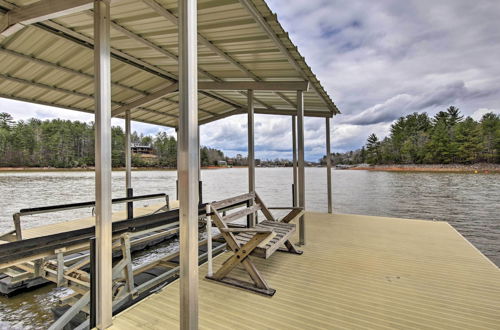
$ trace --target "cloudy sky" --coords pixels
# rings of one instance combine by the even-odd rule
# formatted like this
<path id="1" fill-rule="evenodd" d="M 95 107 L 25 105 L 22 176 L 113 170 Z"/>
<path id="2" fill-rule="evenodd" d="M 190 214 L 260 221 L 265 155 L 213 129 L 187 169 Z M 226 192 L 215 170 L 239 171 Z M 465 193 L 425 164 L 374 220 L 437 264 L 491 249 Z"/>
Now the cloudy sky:
<path id="1" fill-rule="evenodd" d="M 417 111 L 434 114 L 450 105 L 458 106 L 463 113 L 477 119 L 490 110 L 500 114 L 500 1 L 494 0 L 379 0 L 375 1 L 367 0 L 267 0 L 299 49 L 343 114 L 333 119 L 332 136 L 332 151 L 347 151 L 361 147 L 369 134 L 373 132 L 382 137 L 386 135 L 392 122 L 400 116 Z M 291 158 L 290 117 L 256 115 L 256 158 Z M 227 154 L 246 153 L 246 116 L 237 116 L 203 126 L 201 130 L 201 144 L 223 149 Z M 65 117 L 69 119 L 92 120 L 92 116 L 75 112 L 69 115 L 51 108 L 0 99 L 0 110 L 8 109 L 16 119 Z M 306 135 L 306 159 L 315 161 L 324 154 L 324 119 L 309 118 L 305 121 Z M 132 128 L 148 135 L 165 129 L 157 126 L 135 123 Z M 114 124 L 123 125 L 122 120 L 114 119 Z"/>

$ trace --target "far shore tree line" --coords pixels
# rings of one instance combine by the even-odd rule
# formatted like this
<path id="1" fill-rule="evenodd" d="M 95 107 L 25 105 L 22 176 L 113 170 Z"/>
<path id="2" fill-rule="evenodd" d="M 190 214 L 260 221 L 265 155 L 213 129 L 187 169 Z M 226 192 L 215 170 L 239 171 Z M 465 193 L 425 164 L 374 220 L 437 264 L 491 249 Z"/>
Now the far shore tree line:
<path id="1" fill-rule="evenodd" d="M 26 121 L 21 120 L 16 122 L 10 114 L 4 112 L 0 114 L 0 167 L 40 167 L 73 168 L 94 166 L 95 162 L 94 145 L 95 147 L 94 124 L 77 121 L 62 120 L 58 119 L 44 121 L 33 118 Z M 151 146 L 156 158 L 145 158 L 137 154 L 133 154 L 132 165 L 136 167 L 162 167 L 175 168 L 177 157 L 177 145 L 175 137 L 162 132 L 154 136 L 147 136 L 133 132 L 131 136 L 131 142 L 140 145 Z M 111 131 L 112 137 L 112 167 L 125 167 L 125 134 L 122 128 L 118 126 L 114 126 Z M 200 151 L 200 158 L 202 166 L 217 165 L 218 161 L 227 159 L 222 151 L 207 147 L 202 147 Z"/>
<path id="2" fill-rule="evenodd" d="M 344 153 L 332 153 L 333 164 L 445 164 L 500 163 L 500 116 L 493 113 L 486 113 L 478 122 L 470 117 L 464 118 L 457 107 L 451 106 L 445 111 L 440 111 L 433 117 L 429 117 L 427 113 L 414 113 L 400 118 L 392 124 L 389 136 L 381 140 L 373 133 L 368 137 L 366 145 L 360 149 Z M 21 120 L 16 122 L 10 114 L 4 112 L 0 114 L 0 167 L 42 167 L 73 168 L 94 166 L 94 127 L 93 123 L 55 119 L 42 121 L 34 118 L 25 121 Z M 131 164 L 136 167 L 162 167 L 175 168 L 177 159 L 177 145 L 175 137 L 162 132 L 154 136 L 143 135 L 133 131 L 131 137 L 132 143 L 151 147 L 156 157 L 148 159 L 134 153 Z M 234 158 L 226 157 L 221 150 L 203 146 L 200 150 L 200 161 L 202 166 L 214 166 L 225 160 L 229 165 L 246 166 L 246 157 L 239 155 Z M 121 127 L 115 125 L 112 129 L 112 167 L 123 167 L 125 162 L 125 134 Z M 284 160 L 258 161 L 261 166 L 292 166 Z M 325 164 L 326 157 L 322 157 L 320 163 Z"/>
<path id="3" fill-rule="evenodd" d="M 368 137 L 366 145 L 360 149 L 344 153 L 338 153 L 332 154 L 333 164 L 361 164 L 366 163 L 374 165 L 383 164 L 449 164 L 500 163 L 500 116 L 493 113 L 487 113 L 478 122 L 470 117 L 464 118 L 457 107 L 451 106 L 445 111 L 440 111 L 432 118 L 426 113 L 414 113 L 400 118 L 392 124 L 389 136 L 381 140 L 373 133 Z M 325 156 L 320 162 L 325 163 Z"/>

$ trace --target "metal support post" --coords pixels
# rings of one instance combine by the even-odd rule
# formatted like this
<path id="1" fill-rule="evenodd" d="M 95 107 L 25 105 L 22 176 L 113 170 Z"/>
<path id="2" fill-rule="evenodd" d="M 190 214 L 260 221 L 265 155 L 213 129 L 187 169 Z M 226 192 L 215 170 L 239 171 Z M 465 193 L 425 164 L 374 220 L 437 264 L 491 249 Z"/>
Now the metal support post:
<path id="1" fill-rule="evenodd" d="M 180 213 L 180 326 L 181 330 L 198 329 L 198 197 L 198 179 L 199 153 L 198 136 L 197 53 L 197 0 L 179 0 L 179 107 L 180 111 L 178 137 L 178 169 Z"/>
<path id="2" fill-rule="evenodd" d="M 111 77 L 110 54 L 110 2 L 105 0 L 94 0 L 94 58 L 95 80 L 95 164 L 96 180 L 95 184 L 96 200 L 96 219 L 97 293 L 96 322 L 99 329 L 108 328 L 112 323 L 112 281 L 112 203 L 111 174 L 112 170 L 111 155 Z"/>
<path id="3" fill-rule="evenodd" d="M 131 202 L 127 202 L 127 219 L 133 219 L 133 201 L 129 201 Z M 126 193 L 126 197 L 128 198 L 132 198 L 133 196 L 133 188 L 127 188 Z"/>
<path id="4" fill-rule="evenodd" d="M 203 202 L 203 199 L 202 181 L 201 178 L 201 153 L 200 134 L 200 126 L 198 126 L 198 157 L 199 161 L 198 164 L 198 171 L 199 191 L 199 197 L 198 202 L 200 206 Z"/>
<path id="5" fill-rule="evenodd" d="M 292 154 L 293 170 L 293 175 L 292 196 L 292 204 L 295 208 L 297 205 L 297 198 L 298 196 L 297 191 L 298 187 L 297 166 L 297 133 L 296 120 L 297 122 L 296 116 L 292 116 L 292 150 L 293 156 Z"/>
<path id="6" fill-rule="evenodd" d="M 297 120 L 298 154 L 298 206 L 305 209 L 305 166 L 304 143 L 304 106 L 303 91 L 297 91 Z M 306 235 L 305 230 L 304 216 L 301 216 L 299 220 L 299 245 L 305 245 L 305 239 Z"/>
<path id="7" fill-rule="evenodd" d="M 97 280 L 96 249 L 96 239 L 91 237 L 90 242 L 89 256 L 90 260 L 90 313 L 89 322 L 90 320 L 89 328 L 94 329 L 97 325 L 96 315 L 97 309 Z"/>
<path id="8" fill-rule="evenodd" d="M 249 192 L 255 192 L 255 157 L 254 134 L 254 90 L 247 90 L 248 106 L 248 120 L 247 124 L 248 128 L 248 170 L 249 188 Z M 253 213 L 248 216 L 248 227 L 255 227 L 255 218 Z M 253 205 L 247 205 L 250 207 Z"/>
<path id="9" fill-rule="evenodd" d="M 133 197 L 133 192 L 131 180 L 131 125 L 130 110 L 125 111 L 125 156 L 126 188 L 126 197 Z M 132 220 L 133 216 L 133 202 L 127 202 L 127 218 Z"/>
<path id="10" fill-rule="evenodd" d="M 213 274 L 212 253 L 212 224 L 211 217 L 210 213 L 211 213 L 210 205 L 208 203 L 206 206 L 206 219 L 207 225 L 206 223 L 207 239 L 207 256 L 208 272 L 207 274 L 210 278 Z"/>
<path id="11" fill-rule="evenodd" d="M 327 190 L 328 206 L 328 213 L 333 213 L 332 192 L 332 175 L 331 152 L 330 129 L 330 118 L 326 118 L 325 124 L 326 132 L 326 156 L 327 178 L 327 186 L 328 192 Z"/>
<path id="12" fill-rule="evenodd" d="M 131 163 L 132 159 L 131 150 L 131 125 L 130 110 L 126 110 L 125 121 L 125 157 L 126 179 L 126 189 L 131 188 L 132 188 L 131 173 L 131 168 L 132 164 Z"/>

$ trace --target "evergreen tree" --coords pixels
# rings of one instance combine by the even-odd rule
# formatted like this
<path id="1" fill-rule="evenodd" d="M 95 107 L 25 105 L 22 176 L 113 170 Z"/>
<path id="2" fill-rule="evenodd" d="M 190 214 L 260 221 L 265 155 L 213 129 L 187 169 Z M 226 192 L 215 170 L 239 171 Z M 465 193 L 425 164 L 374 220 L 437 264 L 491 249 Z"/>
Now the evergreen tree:
<path id="1" fill-rule="evenodd" d="M 480 129 L 482 137 L 483 145 L 482 156 L 485 161 L 493 163 L 493 162 L 500 163 L 500 116 L 492 113 L 486 113 L 482 118 L 480 122 Z"/>
<path id="2" fill-rule="evenodd" d="M 377 136 L 373 133 L 368 137 L 366 146 L 367 154 L 367 162 L 371 164 L 376 164 L 380 163 L 381 158 L 380 155 L 380 141 L 379 141 Z"/>
<path id="3" fill-rule="evenodd" d="M 469 116 L 465 121 L 458 123 L 455 127 L 455 142 L 459 157 L 459 163 L 472 163 L 476 161 L 479 157 L 482 147 L 482 140 L 480 128 L 480 125 L 471 118 Z"/>
<path id="4" fill-rule="evenodd" d="M 392 164 L 411 163 L 418 164 L 425 163 L 434 164 L 463 163 L 472 163 L 484 161 L 500 163 L 500 116 L 492 113 L 485 114 L 479 123 L 469 117 L 465 119 L 458 107 L 450 106 L 444 111 L 439 111 L 432 119 L 425 113 L 414 113 L 398 119 L 391 126 L 390 135 L 380 142 L 374 134 L 369 136 L 366 146 L 366 161 L 371 164 Z M 339 154 L 336 158 L 343 160 L 346 154 Z M 365 152 L 363 148 L 360 152 Z"/>
<path id="5" fill-rule="evenodd" d="M 15 122 L 9 113 L 0 113 L 0 166 L 15 166 L 56 167 L 60 168 L 93 166 L 95 162 L 95 147 L 94 123 L 89 123 L 56 119 L 43 121 L 36 119 Z M 177 143 L 175 138 L 163 132 L 159 133 L 155 136 L 147 136 L 133 132 L 131 136 L 131 142 L 152 147 L 158 157 L 148 158 L 146 162 L 140 155 L 133 155 L 132 160 L 133 166 L 154 166 L 175 167 L 177 160 Z M 121 127 L 117 126 L 111 128 L 112 144 L 112 164 L 115 168 L 124 166 L 125 160 L 125 148 L 124 143 L 125 135 Z M 204 165 L 210 165 L 225 158 L 221 150 L 203 147 L 202 150 L 208 157 Z"/>

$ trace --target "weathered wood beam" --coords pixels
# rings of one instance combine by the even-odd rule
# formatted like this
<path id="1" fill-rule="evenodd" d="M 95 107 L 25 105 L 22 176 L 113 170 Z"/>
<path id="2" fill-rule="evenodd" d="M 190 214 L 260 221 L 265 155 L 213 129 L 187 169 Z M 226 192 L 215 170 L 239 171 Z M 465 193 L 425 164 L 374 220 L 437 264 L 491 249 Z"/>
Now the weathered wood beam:
<path id="1" fill-rule="evenodd" d="M 7 36 L 11 35 L 24 27 L 24 26 L 74 13 L 92 8 L 93 4 L 93 0 L 42 0 L 26 6 L 13 9 L 9 11 L 1 18 L 0 25 L 0 34 Z"/>

